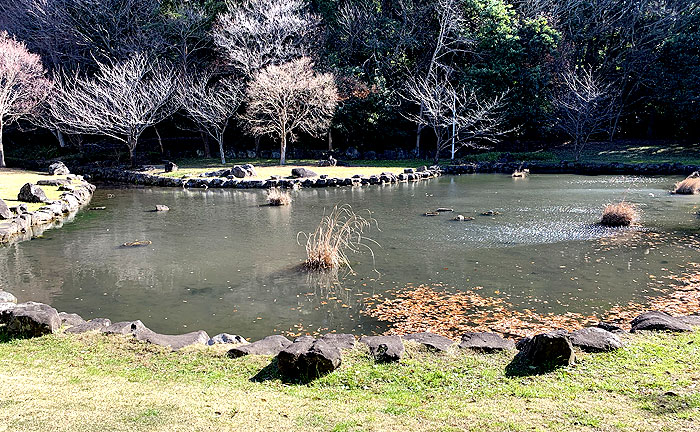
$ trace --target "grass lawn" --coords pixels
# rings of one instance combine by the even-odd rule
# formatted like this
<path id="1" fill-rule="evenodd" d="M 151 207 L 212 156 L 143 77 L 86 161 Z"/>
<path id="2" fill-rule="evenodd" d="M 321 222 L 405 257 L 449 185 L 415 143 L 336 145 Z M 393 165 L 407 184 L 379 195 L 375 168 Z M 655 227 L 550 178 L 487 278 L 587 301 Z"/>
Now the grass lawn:
<path id="1" fill-rule="evenodd" d="M 54 179 L 65 178 L 65 176 L 52 176 L 44 173 L 8 168 L 0 169 L 0 198 L 6 202 L 8 206 L 13 206 L 21 203 L 17 200 L 17 196 L 22 186 L 27 183 L 35 183 L 39 180 L 46 179 Z M 63 192 L 59 191 L 57 186 L 40 186 L 44 191 L 47 197 L 51 200 L 57 200 Z M 25 203 L 30 211 L 34 211 L 44 204 L 39 203 Z"/>
<path id="2" fill-rule="evenodd" d="M 700 165 L 700 143 L 694 144 L 682 144 L 674 142 L 644 141 L 634 141 L 596 142 L 589 143 L 584 149 L 581 156 L 581 161 L 590 162 L 616 162 L 639 163 L 679 163 L 695 165 Z M 575 154 L 568 145 L 552 151 L 559 160 L 575 160 Z"/>
<path id="3" fill-rule="evenodd" d="M 444 354 L 430 354 L 410 345 L 401 364 L 374 364 L 361 346 L 345 355 L 340 369 L 308 385 L 293 385 L 282 383 L 268 357 L 226 358 L 222 349 L 193 349 L 180 354 L 117 336 L 83 335 L 61 335 L 0 343 L 0 431 L 240 431 L 425 431 L 700 431 L 700 331 L 686 334 L 663 334 L 629 337 L 626 347 L 612 354 L 580 354 L 578 364 L 539 376 L 511 377 L 503 373 L 514 353 L 483 355 L 458 350 Z"/>

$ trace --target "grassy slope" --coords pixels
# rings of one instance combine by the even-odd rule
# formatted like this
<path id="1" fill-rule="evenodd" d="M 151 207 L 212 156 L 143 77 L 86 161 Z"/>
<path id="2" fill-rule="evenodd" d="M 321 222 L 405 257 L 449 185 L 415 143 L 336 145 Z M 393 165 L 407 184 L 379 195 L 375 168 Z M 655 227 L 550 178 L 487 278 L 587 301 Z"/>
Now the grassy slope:
<path id="1" fill-rule="evenodd" d="M 0 344 L 0 431 L 88 431 L 301 430 L 347 431 L 374 430 L 434 430 L 647 431 L 700 431 L 700 332 L 680 335 L 648 335 L 634 337 L 624 349 L 612 354 L 582 355 L 577 365 L 540 376 L 506 377 L 503 371 L 513 354 L 483 355 L 457 351 L 437 356 L 410 346 L 401 364 L 378 365 L 368 359 L 361 347 L 345 355 L 341 369 L 309 385 L 286 385 L 277 378 L 274 367 L 267 368 L 260 383 L 250 379 L 269 364 L 268 357 L 252 357 L 233 360 L 214 350 L 194 350 L 179 354 L 114 336 L 54 336 Z"/>
<path id="2" fill-rule="evenodd" d="M 35 183 L 39 180 L 44 179 L 52 179 L 65 178 L 65 176 L 51 176 L 47 174 L 32 171 L 28 171 L 13 169 L 0 169 L 0 199 L 3 199 L 10 207 L 20 203 L 17 199 L 17 195 L 24 184 L 29 183 Z M 58 191 L 58 187 L 50 186 L 40 186 L 44 191 L 49 199 L 54 200 L 58 199 L 62 192 Z M 29 210 L 34 211 L 44 204 L 39 203 L 26 203 Z"/>

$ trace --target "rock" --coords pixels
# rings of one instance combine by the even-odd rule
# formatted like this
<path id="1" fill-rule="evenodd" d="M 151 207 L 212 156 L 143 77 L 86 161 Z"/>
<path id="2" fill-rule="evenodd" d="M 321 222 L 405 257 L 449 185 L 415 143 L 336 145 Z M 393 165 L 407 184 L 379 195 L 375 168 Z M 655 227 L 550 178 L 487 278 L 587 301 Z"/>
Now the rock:
<path id="1" fill-rule="evenodd" d="M 72 185 L 70 181 L 66 179 L 41 179 L 43 180 L 38 180 L 36 184 L 40 186 L 67 186 Z"/>
<path id="2" fill-rule="evenodd" d="M 37 203 L 41 203 L 49 201 L 43 190 L 39 187 L 30 183 L 26 183 L 20 190 L 18 196 L 18 200 L 24 202 Z"/>
<path id="3" fill-rule="evenodd" d="M 612 333 L 626 333 L 626 331 L 620 327 L 615 325 L 603 322 L 599 322 L 596 326 L 597 327 Z"/>
<path id="4" fill-rule="evenodd" d="M 135 321 L 126 321 L 114 323 L 105 328 L 103 332 L 106 334 L 118 334 L 125 335 L 138 333 L 148 329 L 145 326 L 139 319 Z"/>
<path id="5" fill-rule="evenodd" d="M 340 334 L 330 333 L 317 338 L 325 342 L 331 346 L 342 350 L 347 349 L 349 350 L 354 348 L 356 343 L 355 338 L 352 334 Z"/>
<path id="6" fill-rule="evenodd" d="M 0 323 L 6 324 L 6 332 L 11 337 L 37 337 L 57 332 L 61 326 L 61 321 L 56 310 L 48 305 L 40 303 L 29 302 L 19 304 L 7 303 L 14 306 L 0 311 Z"/>
<path id="7" fill-rule="evenodd" d="M 506 339 L 495 333 L 487 332 L 471 332 L 463 335 L 459 347 L 463 349 L 471 349 L 480 352 L 487 353 L 491 353 L 496 351 L 509 350 L 515 349 L 515 344 L 512 340 Z"/>
<path id="8" fill-rule="evenodd" d="M 573 331 L 569 336 L 569 337 L 573 346 L 577 347 L 587 352 L 603 352 L 615 350 L 622 347 L 622 343 L 618 336 L 604 329 L 596 327 L 591 327 Z"/>
<path id="9" fill-rule="evenodd" d="M 260 340 L 243 346 L 235 347 L 228 351 L 227 355 L 232 358 L 236 358 L 248 355 L 276 355 L 293 343 L 285 337 L 280 335 L 272 335 Z"/>
<path id="10" fill-rule="evenodd" d="M 164 166 L 164 170 L 166 173 L 169 172 L 174 172 L 179 170 L 179 168 L 174 162 L 170 161 L 165 161 Z"/>
<path id="11" fill-rule="evenodd" d="M 292 168 L 291 173 L 292 177 L 297 178 L 317 177 L 316 173 L 306 168 L 300 167 L 296 168 Z"/>
<path id="12" fill-rule="evenodd" d="M 692 328 L 681 319 L 659 311 L 650 311 L 640 315 L 633 320 L 631 324 L 631 332 L 633 333 L 642 330 L 667 331 L 678 332 L 692 331 Z"/>
<path id="13" fill-rule="evenodd" d="M 299 380 L 307 380 L 314 379 L 327 374 L 339 367 L 341 363 L 341 353 L 339 349 L 330 345 L 321 339 L 316 340 L 311 337 L 302 337 L 281 351 L 277 356 L 279 370 L 286 377 Z"/>
<path id="14" fill-rule="evenodd" d="M 415 173 L 415 169 L 413 168 L 405 168 L 404 171 L 405 174 L 411 174 Z"/>
<path id="15" fill-rule="evenodd" d="M 689 315 L 681 317 L 679 317 L 680 320 L 686 324 L 692 326 L 700 326 L 700 314 L 692 314 L 694 315 Z"/>
<path id="16" fill-rule="evenodd" d="M 360 157 L 360 152 L 354 147 L 350 147 L 346 150 L 345 154 L 346 158 L 351 159 L 359 159 Z"/>
<path id="17" fill-rule="evenodd" d="M 76 314 L 72 313 L 60 312 L 59 317 L 61 320 L 62 325 L 74 326 L 82 324 L 86 322 L 83 318 Z"/>
<path id="18" fill-rule="evenodd" d="M 424 332 L 420 333 L 407 334 L 402 336 L 404 340 L 418 343 L 434 351 L 447 351 L 455 342 L 452 340 L 443 336 L 428 332 Z"/>
<path id="19" fill-rule="evenodd" d="M 66 165 L 63 162 L 59 161 L 52 164 L 48 167 L 48 174 L 51 175 L 66 175 L 70 174 L 70 172 Z"/>
<path id="20" fill-rule="evenodd" d="M 164 205 L 155 205 L 155 211 L 158 212 L 165 212 L 170 210 L 170 208 L 168 206 Z"/>
<path id="21" fill-rule="evenodd" d="M 249 164 L 242 165 L 236 165 L 231 169 L 231 173 L 234 177 L 239 178 L 255 177 L 256 173 L 253 165 Z"/>
<path id="22" fill-rule="evenodd" d="M 368 151 L 364 153 L 364 159 L 370 160 L 374 160 L 377 159 L 377 155 L 375 151 Z"/>
<path id="23" fill-rule="evenodd" d="M 444 208 L 440 207 L 442 208 L 438 208 L 434 211 L 439 212 L 452 212 L 455 210 L 451 208 Z"/>
<path id="24" fill-rule="evenodd" d="M 370 354 L 374 357 L 376 361 L 383 362 L 395 362 L 401 359 L 405 351 L 403 343 L 400 336 L 365 336 L 360 339 L 360 342 L 366 344 L 369 348 Z"/>
<path id="25" fill-rule="evenodd" d="M 224 344 L 247 344 L 248 342 L 241 336 L 237 335 L 233 335 L 226 333 L 221 333 L 208 340 L 207 345 Z"/>
<path id="26" fill-rule="evenodd" d="M 75 334 L 85 333 L 91 331 L 99 331 L 104 332 L 111 325 L 111 321 L 109 319 L 101 318 L 96 318 L 80 324 L 76 325 L 65 330 L 66 333 L 70 333 Z"/>
<path id="27" fill-rule="evenodd" d="M 416 169 L 416 172 L 426 172 L 428 170 L 427 166 L 421 166 Z"/>
<path id="28" fill-rule="evenodd" d="M 137 340 L 165 347 L 168 347 L 174 350 L 178 350 L 188 346 L 197 345 L 203 345 L 208 343 L 209 337 L 207 333 L 201 330 L 179 335 L 167 335 L 154 332 L 147 328 L 134 334 Z"/>
<path id="29" fill-rule="evenodd" d="M 575 360 L 575 355 L 572 343 L 565 331 L 555 331 L 555 332 L 539 334 L 530 338 L 526 338 L 518 342 L 516 346 L 519 351 L 514 360 L 514 363 L 519 363 L 537 369 L 545 370 L 561 366 L 566 366 L 572 364 Z"/>
<path id="30" fill-rule="evenodd" d="M 320 160 L 317 162 L 317 166 L 320 167 L 333 167 L 337 165 L 337 161 L 333 156 L 329 156 L 328 159 Z"/>
<path id="31" fill-rule="evenodd" d="M 12 303 L 16 304 L 17 302 L 17 298 L 12 294 L 6 291 L 0 290 L 0 303 Z"/>

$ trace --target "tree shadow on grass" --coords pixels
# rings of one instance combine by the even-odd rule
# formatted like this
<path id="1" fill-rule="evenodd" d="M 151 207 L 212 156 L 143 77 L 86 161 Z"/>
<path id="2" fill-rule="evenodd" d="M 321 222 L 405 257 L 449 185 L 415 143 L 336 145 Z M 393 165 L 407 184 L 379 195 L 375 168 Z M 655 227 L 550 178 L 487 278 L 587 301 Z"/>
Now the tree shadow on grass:
<path id="1" fill-rule="evenodd" d="M 527 377 L 541 375 L 549 373 L 563 366 L 561 365 L 551 363 L 535 366 L 528 363 L 517 355 L 505 368 L 505 375 L 508 377 Z"/>
<path id="2" fill-rule="evenodd" d="M 315 376 L 310 375 L 292 378 L 282 374 L 279 369 L 276 356 L 271 362 L 250 379 L 251 382 L 262 383 L 264 382 L 278 380 L 285 384 L 300 385 L 306 385 L 323 375 Z"/>

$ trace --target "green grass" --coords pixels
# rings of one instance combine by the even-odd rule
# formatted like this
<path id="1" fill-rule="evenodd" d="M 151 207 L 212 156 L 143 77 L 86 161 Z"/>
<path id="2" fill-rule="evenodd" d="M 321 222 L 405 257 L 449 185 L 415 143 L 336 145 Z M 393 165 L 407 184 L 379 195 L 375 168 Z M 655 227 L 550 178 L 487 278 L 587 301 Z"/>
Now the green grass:
<path id="1" fill-rule="evenodd" d="M 679 163 L 693 165 L 700 165 L 700 143 L 691 144 L 672 142 L 646 141 L 634 140 L 636 141 L 596 142 L 589 143 L 584 149 L 581 156 L 581 161 L 588 162 L 615 162 L 638 163 Z M 570 147 L 565 146 L 552 151 L 559 160 L 574 160 L 575 156 Z"/>
<path id="2" fill-rule="evenodd" d="M 457 350 L 443 354 L 432 354 L 410 345 L 401 364 L 374 364 L 361 346 L 345 354 L 340 369 L 308 385 L 283 384 L 268 357 L 226 358 L 223 349 L 197 349 L 176 353 L 117 336 L 59 335 L 30 340 L 16 340 L 0 344 L 0 426 L 0 430 L 23 431 L 153 431 L 236 430 L 363 431 L 429 430 L 518 431 L 694 431 L 700 430 L 700 332 L 677 335 L 661 334 L 630 337 L 626 347 L 612 354 L 580 354 L 576 365 L 538 376 L 512 377 L 503 374 L 514 353 L 483 355 Z"/>
<path id="3" fill-rule="evenodd" d="M 38 172 L 5 168 L 7 169 L 0 169 L 0 198 L 6 202 L 8 206 L 12 206 L 22 203 L 17 200 L 17 196 L 22 186 L 27 183 L 35 183 L 39 180 L 46 179 L 56 179 L 65 178 L 65 176 L 53 176 L 43 173 Z M 56 201 L 63 192 L 59 191 L 57 186 L 40 186 L 44 191 L 48 199 Z M 43 205 L 42 203 L 25 203 L 30 211 L 34 211 Z"/>

